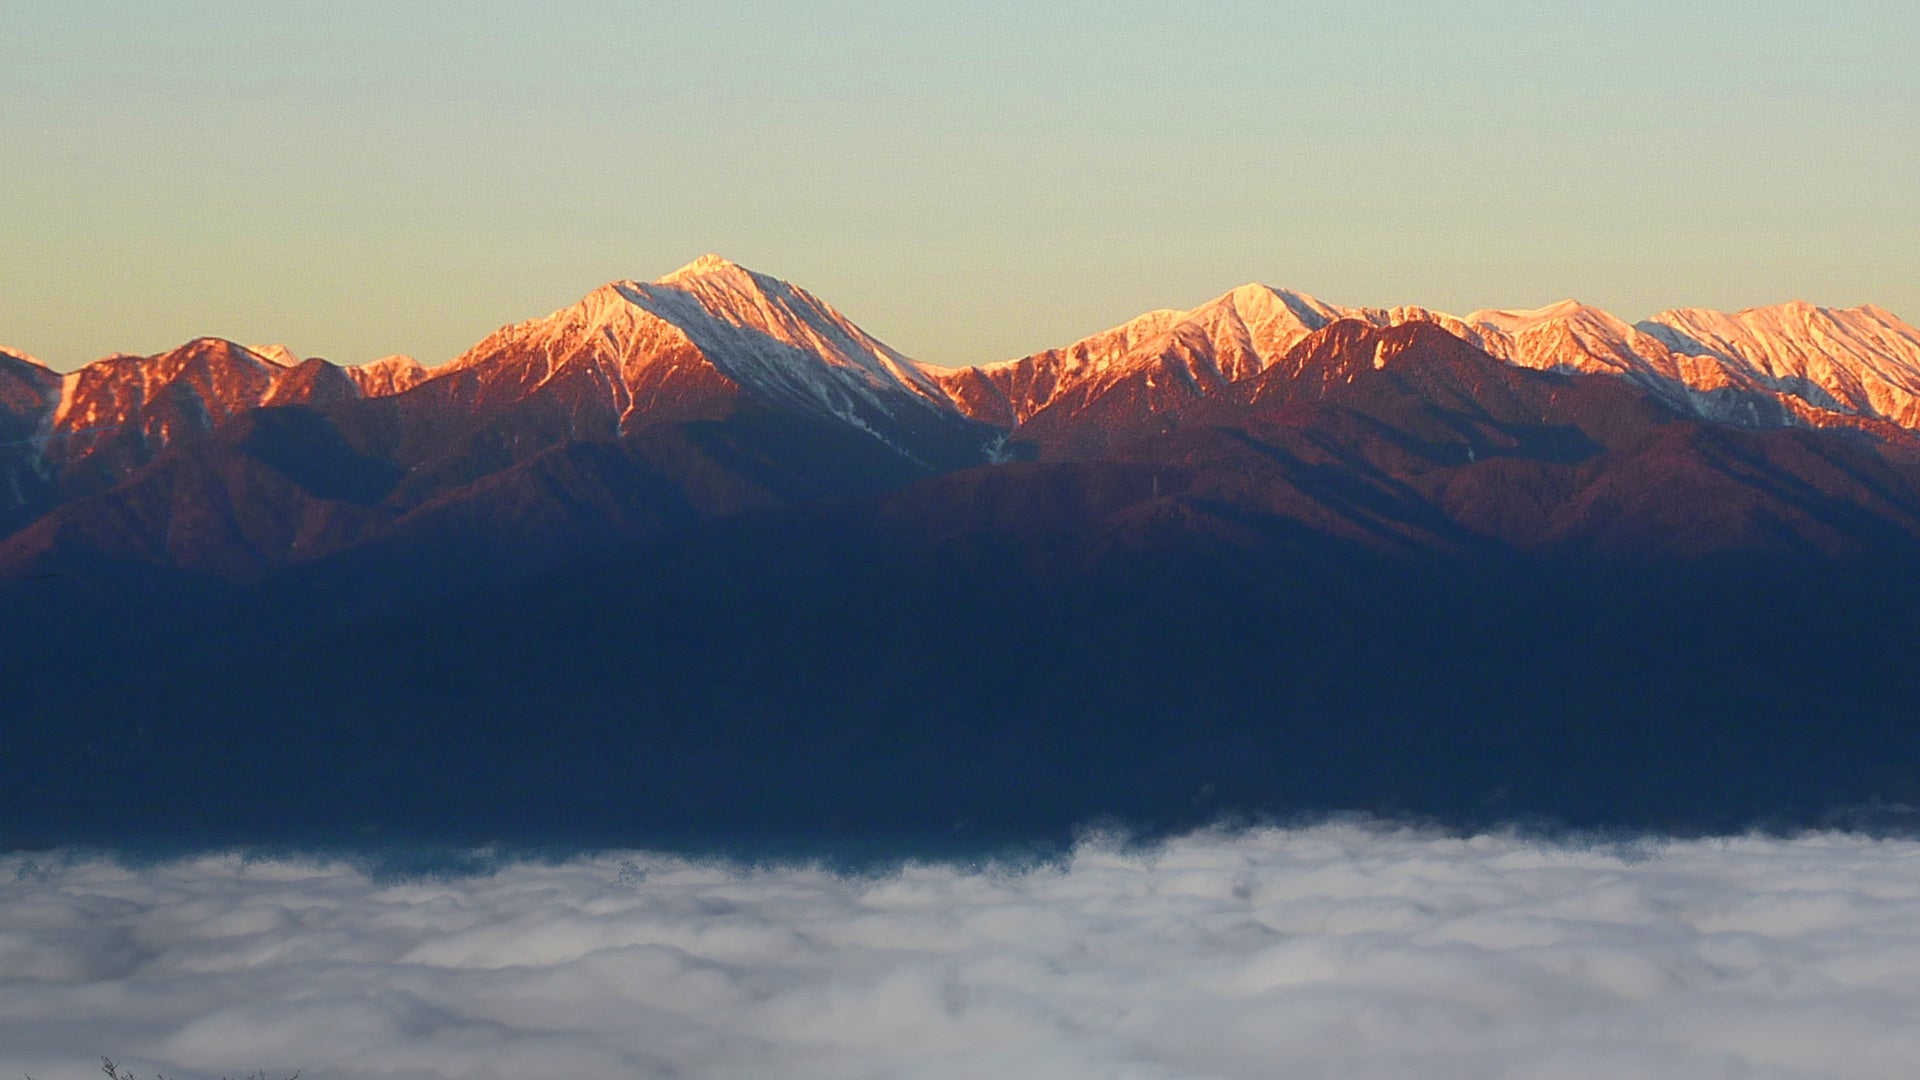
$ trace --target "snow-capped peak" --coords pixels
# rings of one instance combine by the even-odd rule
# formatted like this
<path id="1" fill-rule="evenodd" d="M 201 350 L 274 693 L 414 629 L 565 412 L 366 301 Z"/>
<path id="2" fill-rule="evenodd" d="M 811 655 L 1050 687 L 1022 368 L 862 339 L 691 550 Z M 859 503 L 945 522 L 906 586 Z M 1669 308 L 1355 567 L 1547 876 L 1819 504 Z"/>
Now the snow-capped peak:
<path id="1" fill-rule="evenodd" d="M 825 301 L 789 282 L 748 269 L 711 253 L 651 283 L 617 282 L 612 287 L 626 302 L 678 328 L 723 368 L 747 363 L 762 369 L 766 378 L 782 385 L 810 380 L 810 368 L 822 362 L 884 393 L 903 387 L 922 398 L 945 405 L 946 396 L 920 366 L 870 335 Z M 818 387 L 804 391 L 814 396 Z"/>
<path id="2" fill-rule="evenodd" d="M 285 367 L 295 367 L 301 363 L 301 359 L 283 344 L 276 343 L 264 345 L 250 345 L 244 346 L 249 352 L 278 366 Z"/>
<path id="3" fill-rule="evenodd" d="M 1509 333 L 1516 333 L 1546 321 L 1569 319 L 1588 312 L 1598 311 L 1571 297 L 1539 308 L 1531 309 L 1486 309 L 1475 311 L 1466 316 L 1464 321 L 1471 325 L 1486 327 Z"/>
<path id="4" fill-rule="evenodd" d="M 1790 422 L 1815 424 L 1884 421 L 1920 430 L 1920 332 L 1879 307 L 1828 309 L 1800 301 L 1731 314 L 1693 310 L 1669 311 L 1636 325 L 1573 298 L 1530 309 L 1483 309 L 1462 317 L 1418 307 L 1350 308 L 1328 304 L 1306 294 L 1248 283 L 1191 310 L 1162 316 L 1157 336 L 1121 332 L 1142 320 L 1096 334 L 1072 346 L 943 376 L 943 382 L 975 413 L 1019 424 L 1058 401 L 1083 410 L 1109 387 L 1170 362 L 1193 376 L 1189 386 L 1204 394 L 1207 374 L 1231 383 L 1265 370 L 1310 333 L 1338 319 L 1354 319 L 1379 327 L 1428 322 L 1510 363 L 1531 368 L 1605 374 L 1628 378 L 1676 407 L 1713 419 L 1746 424 Z M 993 384 L 1005 401 L 969 389 L 979 377 Z"/>
<path id="5" fill-rule="evenodd" d="M 752 273 L 741 266 L 722 256 L 712 253 L 706 253 L 658 279 L 656 283 L 667 284 L 693 277 L 724 273 Z"/>
<path id="6" fill-rule="evenodd" d="M 1262 371 L 1313 331 L 1351 313 L 1305 294 L 1256 283 L 1243 284 L 1192 309 L 1157 309 L 1063 347 L 969 369 L 938 371 L 941 382 L 969 414 L 1017 425 L 1060 400 L 1089 401 L 1114 386 L 1168 362 L 1184 373 L 1177 378 L 1190 386 L 1236 381 Z M 980 391 L 981 381 L 993 390 Z"/>
<path id="7" fill-rule="evenodd" d="M 345 367 L 344 372 L 355 382 L 364 397 L 381 397 L 404 392 L 430 377 L 431 371 L 413 357 L 402 354 L 393 354 L 364 364 Z"/>
<path id="8" fill-rule="evenodd" d="M 911 360 L 867 333 L 830 305 L 797 286 L 710 253 L 653 281 L 622 280 L 608 283 L 548 317 L 504 328 L 434 375 L 482 368 L 482 384 L 500 386 L 503 395 L 523 395 L 555 381 L 568 386 L 593 385 L 588 393 L 611 401 L 618 431 L 662 395 L 703 394 L 726 382 L 761 400 L 840 419 L 912 455 L 897 432 L 946 424 L 972 430 L 936 381 Z"/>
<path id="9" fill-rule="evenodd" d="M 1171 331 L 1173 338 L 1190 348 L 1207 354 L 1222 378 L 1233 381 L 1259 373 L 1307 336 L 1346 313 L 1304 293 L 1276 289 L 1260 283 L 1248 283 L 1190 311 Z"/>
<path id="10" fill-rule="evenodd" d="M 1846 309 L 1822 308 L 1800 299 L 1780 304 L 1746 309 L 1732 314 L 1702 309 L 1676 309 L 1663 312 L 1642 323 L 1642 328 L 1682 345 L 1718 355 L 1784 362 L 1790 354 L 1831 351 L 1836 346 L 1848 352 L 1876 352 L 1890 348 L 1903 355 L 1920 348 L 1920 332 L 1886 311 L 1871 305 Z"/>
<path id="11" fill-rule="evenodd" d="M 1920 427 L 1920 331 L 1881 308 L 1869 306 L 1840 309 L 1818 307 L 1802 299 L 1729 313 L 1701 309 L 1670 309 L 1638 324 L 1637 328 L 1678 353 L 1705 357 L 1748 376 L 1766 388 L 1803 397 L 1816 387 L 1820 407 L 1889 420 L 1905 428 Z"/>
<path id="12" fill-rule="evenodd" d="M 1307 293 L 1254 283 L 1235 288 L 1227 295 L 1250 324 L 1283 320 L 1314 330 L 1348 315 L 1345 310 L 1323 302 Z"/>

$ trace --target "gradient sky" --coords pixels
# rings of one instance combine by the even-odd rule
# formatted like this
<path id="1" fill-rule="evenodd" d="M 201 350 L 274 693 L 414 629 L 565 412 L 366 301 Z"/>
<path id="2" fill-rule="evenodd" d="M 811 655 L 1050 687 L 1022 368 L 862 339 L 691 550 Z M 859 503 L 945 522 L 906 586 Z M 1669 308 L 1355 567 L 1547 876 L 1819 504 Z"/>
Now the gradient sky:
<path id="1" fill-rule="evenodd" d="M 7 0 L 0 21 L 0 340 L 66 369 L 112 351 L 155 352 L 208 333 L 356 363 L 395 351 L 441 362 L 503 323 L 544 314 L 614 277 L 654 278 L 708 250 L 806 286 L 909 355 L 948 365 L 1000 359 L 1064 343 L 1153 307 L 1190 306 L 1249 279 L 1301 289 L 1338 303 L 1527 307 L 1574 295 L 1633 320 L 1672 306 L 1746 307 L 1800 297 L 1831 306 L 1875 302 L 1920 323 L 1920 3 L 1884 2 L 1287 3 L 837 3 L 505 4 L 488 2 L 62 3 Z"/>

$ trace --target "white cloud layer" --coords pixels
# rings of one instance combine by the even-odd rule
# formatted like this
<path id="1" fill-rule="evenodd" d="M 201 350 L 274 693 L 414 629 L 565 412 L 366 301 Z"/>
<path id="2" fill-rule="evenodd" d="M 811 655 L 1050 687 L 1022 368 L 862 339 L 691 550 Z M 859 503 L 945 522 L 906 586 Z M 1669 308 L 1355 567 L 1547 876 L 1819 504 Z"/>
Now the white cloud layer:
<path id="1" fill-rule="evenodd" d="M 1086 844 L 1066 864 L 1014 872 L 922 865 L 877 878 L 800 868 L 754 869 L 638 854 L 511 866 L 491 876 L 450 882 L 377 882 L 349 865 L 203 858 L 132 870 L 102 862 L 0 861 L 0 1080 L 96 1077 L 101 1053 L 148 1075 L 189 1077 L 301 1068 L 303 1080 L 484 1078 L 1274 1078 L 1912 1078 L 1920 1066 L 1920 843 L 1835 835 L 1670 843 L 1638 851 L 1549 845 L 1504 835 L 1462 839 L 1350 825 L 1179 838 L 1144 853 Z"/>

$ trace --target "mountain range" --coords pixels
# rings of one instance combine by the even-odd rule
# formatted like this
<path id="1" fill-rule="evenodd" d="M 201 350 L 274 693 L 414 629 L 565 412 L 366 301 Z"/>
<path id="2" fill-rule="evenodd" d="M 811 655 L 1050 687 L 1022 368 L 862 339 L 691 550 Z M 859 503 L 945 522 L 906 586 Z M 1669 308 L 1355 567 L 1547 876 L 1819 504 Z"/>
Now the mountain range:
<path id="1" fill-rule="evenodd" d="M 1669 311 L 1634 325 L 1572 300 L 1531 311 L 1477 311 L 1461 318 L 1420 308 L 1343 308 L 1294 292 L 1247 284 L 1190 311 L 1157 310 L 1062 348 L 955 371 L 912 362 L 803 289 L 708 255 L 652 283 L 614 282 L 546 318 L 505 327 L 453 361 L 431 370 L 404 356 L 353 367 L 296 358 L 281 346 L 253 347 L 205 338 L 153 357 L 112 356 L 63 376 L 18 353 L 0 350 L 0 525 L 10 532 L 52 515 L 0 553 L 0 564 L 20 564 L 76 528 L 92 537 L 82 543 L 241 577 L 357 542 L 430 501 L 564 443 L 615 443 L 632 432 L 731 416 L 741 405 L 847 429 L 893 452 L 907 468 L 932 472 L 1025 456 L 1054 460 L 1095 458 L 1128 441 L 1169 431 L 1204 401 L 1212 411 L 1252 385 L 1277 367 L 1297 373 L 1321 335 L 1414 325 L 1436 327 L 1496 359 L 1534 371 L 1614 376 L 1677 416 L 1748 430 L 1854 428 L 1889 450 L 1912 450 L 1920 417 L 1920 332 L 1875 306 L 1829 310 L 1798 302 L 1730 314 L 1692 309 Z M 257 555 L 231 567 L 191 550 L 165 555 L 165 519 L 99 521 L 142 485 L 133 477 L 175 444 L 189 445 L 252 409 L 303 405 L 354 431 L 348 441 L 406 477 L 363 522 L 292 550 L 295 535 L 256 538 Z M 1372 361 L 1383 367 L 1404 339 L 1381 336 Z"/>
<path id="2" fill-rule="evenodd" d="M 1668 311 L 1634 325 L 1572 300 L 1528 312 L 1353 308 L 1251 284 L 1188 311 L 1158 310 L 1056 350 L 961 370 L 915 363 L 800 287 L 707 255 L 653 282 L 614 281 L 550 316 L 504 327 L 441 367 L 394 356 L 359 368 L 208 338 L 153 357 L 113 356 L 64 375 L 0 349 L 0 712 L 7 726 L 5 818 L 17 843 L 151 829 L 240 835 L 400 828 L 540 835 L 594 821 L 607 830 L 829 829 L 853 819 L 978 838 L 1063 828 L 1094 813 L 1165 824 L 1222 813 L 1344 808 L 1696 827 L 1920 802 L 1920 729 L 1910 721 L 1920 594 L 1920 332 L 1879 307 Z M 208 795 L 236 775 L 292 793 L 269 826 Z M 156 788 L 181 799 L 165 813 L 131 793 Z"/>

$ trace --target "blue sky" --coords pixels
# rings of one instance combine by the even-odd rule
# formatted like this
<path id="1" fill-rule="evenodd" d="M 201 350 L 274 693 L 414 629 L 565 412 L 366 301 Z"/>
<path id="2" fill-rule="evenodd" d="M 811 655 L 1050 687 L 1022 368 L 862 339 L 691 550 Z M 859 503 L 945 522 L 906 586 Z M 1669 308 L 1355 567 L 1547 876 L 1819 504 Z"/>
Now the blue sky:
<path id="1" fill-rule="evenodd" d="M 1529 307 L 1572 295 L 1634 319 L 1669 306 L 1744 307 L 1798 297 L 1836 306 L 1873 302 L 1920 322 L 1920 6 L 1910 3 L 1490 3 L 886 4 L 106 3 L 78 6 L 14 0 L 0 16 L 0 340 L 66 369 L 113 350 L 152 352 L 210 333 L 357 363 L 393 351 L 444 361 L 501 323 L 546 313 L 613 277 L 653 278 L 709 249 L 811 288 L 907 354 L 950 365 L 1004 358 L 1070 340 L 1153 307 L 1191 305 L 1249 279 L 1302 289 L 1338 303 Z"/>

